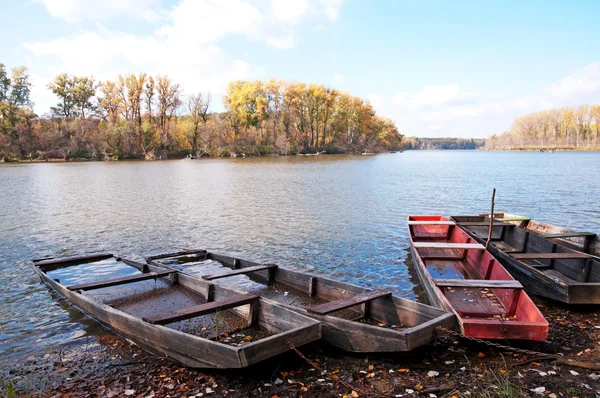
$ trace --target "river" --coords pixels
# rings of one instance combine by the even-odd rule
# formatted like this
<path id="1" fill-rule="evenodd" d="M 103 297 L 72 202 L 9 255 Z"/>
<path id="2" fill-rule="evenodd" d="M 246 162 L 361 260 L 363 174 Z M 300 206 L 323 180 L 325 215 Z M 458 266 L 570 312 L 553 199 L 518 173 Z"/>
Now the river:
<path id="1" fill-rule="evenodd" d="M 417 281 L 409 273 L 407 215 L 414 214 L 458 215 L 489 211 L 491 188 L 497 188 L 496 208 L 562 226 L 600 232 L 600 152 L 555 152 L 412 151 L 368 156 L 307 156 L 139 162 L 0 164 L 0 330 L 0 360 L 11 360 L 67 342 L 83 341 L 102 333 L 102 329 L 42 286 L 32 270 L 31 258 L 66 256 L 94 252 L 108 252 L 139 259 L 142 253 L 171 248 L 204 248 L 253 260 L 328 276 L 359 285 L 389 289 L 411 299 L 418 295 Z"/>

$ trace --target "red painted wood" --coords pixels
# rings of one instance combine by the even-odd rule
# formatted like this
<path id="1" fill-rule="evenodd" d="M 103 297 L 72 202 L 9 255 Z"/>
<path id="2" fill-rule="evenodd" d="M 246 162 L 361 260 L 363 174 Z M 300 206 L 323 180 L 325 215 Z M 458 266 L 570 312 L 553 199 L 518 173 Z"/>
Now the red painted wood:
<path id="1" fill-rule="evenodd" d="M 514 281 L 514 279 L 506 270 L 488 251 L 467 249 L 463 260 L 456 263 L 449 261 L 431 261 L 438 258 L 454 256 L 457 254 L 434 248 L 418 248 L 413 244 L 419 242 L 432 242 L 432 237 L 436 237 L 435 242 L 442 243 L 469 243 L 470 236 L 457 226 L 439 225 L 411 225 L 409 229 L 411 244 L 416 258 L 412 261 L 418 269 L 420 277 L 432 302 L 455 313 L 464 334 L 470 337 L 489 339 L 511 339 L 546 340 L 548 333 L 548 324 L 539 310 L 530 298 L 522 289 L 506 288 L 467 288 L 437 287 L 431 273 L 435 270 L 438 274 L 453 275 L 454 278 Z M 409 216 L 409 221 L 448 221 L 444 216 Z M 457 265 L 469 270 L 469 273 L 456 272 Z M 446 272 L 440 271 L 439 267 L 453 267 Z"/>

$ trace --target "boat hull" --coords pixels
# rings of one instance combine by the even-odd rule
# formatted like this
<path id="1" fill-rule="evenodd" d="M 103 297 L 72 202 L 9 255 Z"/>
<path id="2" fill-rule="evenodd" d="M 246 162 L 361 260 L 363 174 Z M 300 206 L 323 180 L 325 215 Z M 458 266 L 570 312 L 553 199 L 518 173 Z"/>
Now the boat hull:
<path id="1" fill-rule="evenodd" d="M 543 253 L 562 255 L 575 254 L 579 252 L 559 244 L 521 227 L 525 225 L 520 221 L 518 225 L 503 226 L 499 225 L 493 227 L 492 241 L 489 247 L 490 252 L 497 257 L 514 278 L 520 281 L 528 292 L 544 297 L 569 304 L 600 304 L 600 261 L 596 258 L 553 259 L 534 261 L 519 259 L 515 258 L 514 254 Z M 456 221 L 461 228 L 478 242 L 485 243 L 488 231 L 486 227 L 477 227 L 461 226 L 466 222 L 489 222 L 489 218 L 485 216 L 453 216 L 452 219 Z"/>
<path id="2" fill-rule="evenodd" d="M 39 267 L 34 265 L 35 271 L 46 284 L 80 310 L 118 334 L 129 339 L 147 351 L 159 357 L 165 357 L 185 366 L 195 368 L 243 368 L 290 350 L 289 343 L 298 346 L 317 340 L 321 337 L 320 324 L 312 319 L 301 315 L 262 299 L 258 301 L 256 322 L 270 331 L 273 335 L 240 347 L 236 347 L 203 338 L 164 326 L 151 324 L 140 318 L 92 299 L 77 291 L 70 290 L 58 281 L 53 279 Z M 211 284 L 177 272 L 176 282 L 198 295 L 206 295 L 209 291 L 214 301 L 236 296 L 237 291 L 216 286 L 210 288 Z M 230 310 L 248 318 L 250 310 L 241 307 Z M 145 272 L 159 272 L 162 268 L 148 265 Z M 140 264 L 140 270 L 146 267 Z M 69 264 L 74 262 L 69 258 Z M 60 263 L 52 266 L 60 266 Z"/>
<path id="3" fill-rule="evenodd" d="M 388 324 L 401 323 L 409 326 L 400 330 L 386 328 L 329 315 L 320 315 L 308 312 L 306 308 L 278 302 L 287 308 L 320 321 L 322 326 L 322 338 L 330 344 L 349 352 L 364 353 L 383 352 L 400 352 L 409 351 L 435 340 L 435 332 L 438 327 L 455 329 L 456 321 L 453 314 L 433 307 L 402 298 L 392 296 L 391 300 L 374 300 L 369 305 L 369 313 L 371 317 Z M 308 295 L 310 294 L 326 301 L 333 301 L 358 295 L 370 291 L 368 289 L 329 279 L 277 267 L 273 276 L 274 281 Z M 261 264 L 216 253 L 206 252 L 204 259 L 217 261 L 227 267 L 238 270 L 257 266 Z M 248 274 L 251 279 L 260 283 L 268 284 L 268 276 L 262 271 Z M 150 264 L 159 265 L 155 260 L 149 259 Z"/>
<path id="4" fill-rule="evenodd" d="M 426 224 L 413 226 L 409 224 L 412 258 L 417 274 L 432 305 L 455 313 L 460 331 L 463 335 L 474 338 L 491 339 L 509 339 L 546 340 L 548 332 L 548 324 L 535 305 L 523 291 L 516 294 L 515 289 L 507 286 L 519 285 L 486 250 L 466 248 L 461 257 L 438 254 L 427 250 L 441 250 L 435 246 L 448 247 L 455 245 L 471 246 L 467 234 L 452 230 L 453 226 L 442 216 L 410 216 L 409 221 Z M 493 286 L 495 281 L 505 287 L 481 290 L 478 286 Z M 496 309 L 490 304 L 485 296 L 494 296 Z M 440 226 L 426 226 L 427 223 L 445 223 Z M 466 267 L 470 264 L 474 265 L 467 274 Z M 432 275 L 433 269 L 440 273 Z M 458 272 L 459 268 L 465 273 Z"/>

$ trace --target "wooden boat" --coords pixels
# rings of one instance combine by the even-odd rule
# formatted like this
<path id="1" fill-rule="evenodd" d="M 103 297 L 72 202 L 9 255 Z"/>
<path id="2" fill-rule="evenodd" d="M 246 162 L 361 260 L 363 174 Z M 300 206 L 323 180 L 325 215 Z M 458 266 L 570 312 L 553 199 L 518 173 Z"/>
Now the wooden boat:
<path id="1" fill-rule="evenodd" d="M 495 213 L 494 218 L 499 221 L 512 223 L 529 232 L 532 232 L 561 245 L 575 250 L 590 254 L 600 258 L 600 236 L 592 232 L 582 232 L 567 228 L 541 222 L 533 220 L 529 218 L 507 213 Z M 488 214 L 479 214 L 479 216 L 485 216 Z"/>
<path id="2" fill-rule="evenodd" d="M 150 352 L 163 357 L 167 357 L 185 366 L 204 368 L 243 368 L 289 350 L 289 342 L 297 346 L 320 339 L 320 326 L 319 322 L 252 294 L 243 294 L 184 274 L 172 269 L 139 263 L 107 254 L 92 256 L 34 260 L 34 268 L 44 282 L 82 311 Z M 243 340 L 229 338 L 241 329 Z M 107 275 L 117 275 L 121 277 L 106 279 Z M 252 341 L 245 338 L 250 332 Z M 223 338 L 225 331 L 229 337 Z"/>
<path id="3" fill-rule="evenodd" d="M 600 259 L 554 242 L 544 236 L 520 227 L 514 223 L 522 223 L 527 220 L 518 221 L 517 217 L 502 217 L 495 221 L 489 249 L 504 265 L 509 272 L 524 285 L 529 292 L 563 302 L 571 304 L 600 304 Z M 453 216 L 452 219 L 466 232 L 480 243 L 486 242 L 489 228 L 489 216 Z"/>
<path id="4" fill-rule="evenodd" d="M 260 264 L 202 250 L 163 254 L 149 257 L 146 260 L 151 264 L 178 267 L 188 273 L 200 276 L 207 280 L 223 283 L 234 283 L 245 290 L 276 301 L 287 308 L 319 320 L 322 324 L 322 338 L 333 345 L 350 352 L 399 352 L 412 350 L 433 340 L 437 326 L 454 329 L 455 325 L 455 318 L 453 314 L 417 302 L 394 296 L 389 291 L 371 290 L 345 283 L 282 268 L 272 264 Z"/>
<path id="5" fill-rule="evenodd" d="M 482 245 L 474 242 L 472 238 L 459 228 L 455 228 L 455 223 L 441 216 L 409 216 L 408 225 L 414 264 L 425 291 L 433 305 L 455 312 L 462 333 L 469 337 L 491 339 L 511 339 L 546 340 L 548 333 L 548 324 L 536 306 L 524 291 L 522 287 Z"/>

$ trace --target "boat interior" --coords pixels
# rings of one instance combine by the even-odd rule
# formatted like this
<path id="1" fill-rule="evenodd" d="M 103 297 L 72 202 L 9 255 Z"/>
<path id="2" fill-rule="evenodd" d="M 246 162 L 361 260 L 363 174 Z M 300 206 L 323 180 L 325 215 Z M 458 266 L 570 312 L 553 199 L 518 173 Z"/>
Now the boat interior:
<path id="1" fill-rule="evenodd" d="M 569 284 L 576 283 L 600 283 L 600 259 L 591 255 L 574 250 L 547 239 L 540 235 L 507 222 L 517 219 L 503 218 L 501 222 L 495 222 L 491 239 L 491 245 L 503 252 L 519 263 L 546 275 L 553 280 Z M 489 225 L 489 216 L 456 216 L 451 218 L 480 241 L 487 239 L 489 227 L 485 227 L 484 223 Z M 483 225 L 471 225 L 479 221 Z"/>
<path id="2" fill-rule="evenodd" d="M 164 265 L 238 289 L 276 301 L 287 306 L 305 310 L 312 316 L 330 315 L 334 317 L 389 329 L 400 330 L 420 325 L 444 314 L 443 312 L 415 302 L 393 296 L 391 291 L 372 290 L 336 281 L 278 267 L 272 264 L 265 265 L 210 252 L 201 250 L 174 253 L 147 257 L 149 264 Z"/>
<path id="3" fill-rule="evenodd" d="M 234 346 L 246 343 L 291 329 L 290 325 L 264 322 L 259 312 L 269 304 L 259 303 L 259 295 L 247 294 L 217 286 L 209 282 L 185 276 L 173 269 L 140 263 L 106 254 L 93 257 L 78 258 L 71 261 L 57 260 L 41 260 L 34 262 L 38 269 L 70 291 L 77 292 L 92 300 L 141 319 L 147 323 L 160 325 L 196 336 Z M 243 336 L 242 340 L 236 339 L 237 335 Z"/>
<path id="4" fill-rule="evenodd" d="M 484 247 L 459 228 L 451 221 L 442 216 L 410 216 L 408 222 L 413 245 L 423 265 L 435 284 L 441 291 L 449 304 L 462 318 L 471 318 L 534 322 L 543 321 L 543 318 L 533 303 L 525 293 L 522 287 Z"/>

